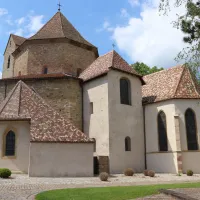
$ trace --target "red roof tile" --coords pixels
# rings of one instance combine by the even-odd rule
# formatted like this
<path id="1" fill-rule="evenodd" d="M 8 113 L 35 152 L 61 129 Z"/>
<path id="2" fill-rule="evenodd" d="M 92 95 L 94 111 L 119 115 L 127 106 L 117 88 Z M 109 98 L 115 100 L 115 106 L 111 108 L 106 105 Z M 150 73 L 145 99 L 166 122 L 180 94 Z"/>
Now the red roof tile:
<path id="1" fill-rule="evenodd" d="M 33 36 L 27 40 L 41 39 L 60 38 L 67 38 L 83 44 L 84 44 L 95 47 L 81 36 L 81 35 L 74 27 L 66 18 L 61 12 L 57 12 L 39 31 Z"/>
<path id="2" fill-rule="evenodd" d="M 89 139 L 86 135 L 76 128 L 71 122 L 67 120 L 58 113 L 52 108 L 35 92 L 30 88 L 23 82 L 19 81 L 0 106 L 0 120 L 26 119 L 29 120 L 31 119 L 30 132 L 32 142 L 72 142 L 78 143 L 93 142 L 93 139 Z"/>
<path id="3" fill-rule="evenodd" d="M 144 85 L 142 89 L 143 99 L 143 103 L 151 103 L 165 100 L 178 98 L 179 99 L 186 99 L 188 98 L 193 99 L 200 98 L 199 87 L 197 83 L 195 78 L 192 75 L 190 71 L 186 66 L 182 65 L 163 70 L 143 77 L 143 78 L 146 83 L 146 85 Z"/>
<path id="4" fill-rule="evenodd" d="M 117 52 L 113 50 L 113 51 L 110 52 L 104 55 L 99 57 L 87 68 L 80 74 L 79 78 L 84 79 L 82 80 L 87 81 L 89 80 L 97 77 L 107 73 L 110 69 L 114 69 L 118 70 L 135 75 L 141 78 L 141 77 Z"/>

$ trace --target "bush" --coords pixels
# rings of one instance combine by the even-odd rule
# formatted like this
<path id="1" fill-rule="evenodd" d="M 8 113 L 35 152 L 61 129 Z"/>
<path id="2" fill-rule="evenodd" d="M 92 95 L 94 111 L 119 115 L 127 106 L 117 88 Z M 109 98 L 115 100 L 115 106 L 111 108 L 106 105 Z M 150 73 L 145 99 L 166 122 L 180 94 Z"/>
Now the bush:
<path id="1" fill-rule="evenodd" d="M 148 176 L 148 170 L 144 170 L 143 173 L 145 176 Z"/>
<path id="2" fill-rule="evenodd" d="M 187 170 L 187 176 L 193 176 L 193 171 L 191 170 Z"/>
<path id="3" fill-rule="evenodd" d="M 148 172 L 148 176 L 153 177 L 155 176 L 155 172 L 153 170 L 149 170 Z"/>
<path id="4" fill-rule="evenodd" d="M 127 176 L 133 176 L 134 172 L 132 168 L 128 168 L 124 171 L 124 175 Z"/>
<path id="5" fill-rule="evenodd" d="M 11 175 L 11 171 L 9 169 L 5 168 L 1 168 L 0 171 L 0 177 L 3 178 L 9 178 Z"/>
<path id="6" fill-rule="evenodd" d="M 101 172 L 99 176 L 101 181 L 107 181 L 109 176 L 108 173 L 104 172 L 102 172 L 102 174 Z"/>

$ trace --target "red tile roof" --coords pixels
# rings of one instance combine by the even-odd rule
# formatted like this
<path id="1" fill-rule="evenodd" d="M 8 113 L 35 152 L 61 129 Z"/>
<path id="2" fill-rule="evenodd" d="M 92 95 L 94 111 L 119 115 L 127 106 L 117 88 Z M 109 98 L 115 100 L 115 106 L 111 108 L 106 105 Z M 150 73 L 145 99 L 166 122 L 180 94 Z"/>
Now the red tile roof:
<path id="1" fill-rule="evenodd" d="M 11 35 L 16 45 L 20 46 L 26 39 L 26 38 L 12 34 Z"/>
<path id="2" fill-rule="evenodd" d="M 143 78 L 146 84 L 146 85 L 143 86 L 142 91 L 143 99 L 143 103 L 151 103 L 165 100 L 178 98 L 179 99 L 198 99 L 200 98 L 199 87 L 196 80 L 190 71 L 186 66 L 182 65 L 174 67 L 168 69 L 145 76 Z"/>
<path id="3" fill-rule="evenodd" d="M 63 117 L 46 103 L 39 95 L 30 88 L 23 82 L 19 81 L 0 106 L 0 120 L 11 120 L 16 119 L 14 120 L 20 119 L 18 120 L 24 119 L 31 120 L 30 130 L 31 142 L 61 142 L 82 143 L 93 142 L 93 139 L 89 139 L 86 135 L 79 130 L 69 121 Z"/>
<path id="4" fill-rule="evenodd" d="M 99 57 L 87 68 L 80 74 L 79 78 L 84 79 L 82 80 L 87 81 L 102 75 L 108 73 L 108 72 L 110 69 L 114 69 L 122 71 L 130 74 L 135 75 L 142 79 L 140 75 L 116 52 L 114 50 L 104 55 Z"/>
<path id="5" fill-rule="evenodd" d="M 41 39 L 60 38 L 67 38 L 80 43 L 88 45 L 93 47 L 95 47 L 81 36 L 81 35 L 74 27 L 66 18 L 61 12 L 57 12 L 39 31 L 33 36 L 27 40 Z"/>

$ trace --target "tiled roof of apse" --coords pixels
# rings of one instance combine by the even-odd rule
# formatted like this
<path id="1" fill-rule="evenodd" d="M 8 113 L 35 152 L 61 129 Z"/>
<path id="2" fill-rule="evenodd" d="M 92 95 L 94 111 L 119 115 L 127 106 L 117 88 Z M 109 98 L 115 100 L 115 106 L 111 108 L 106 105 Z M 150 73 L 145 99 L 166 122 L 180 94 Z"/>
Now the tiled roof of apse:
<path id="1" fill-rule="evenodd" d="M 31 142 L 62 142 L 77 143 L 81 143 L 94 142 L 93 139 L 88 138 L 87 136 L 74 126 L 71 122 L 66 119 L 47 104 L 42 97 L 30 88 L 23 82 L 19 81 L 4 101 L 0 104 L 0 120 L 19 120 L 24 119 L 31 120 L 30 129 Z"/>
<path id="2" fill-rule="evenodd" d="M 170 99 L 200 99 L 199 86 L 197 83 L 196 78 L 192 74 L 189 68 L 183 65 L 179 66 L 173 67 L 168 69 L 145 76 L 143 78 L 146 84 L 147 85 L 144 85 L 142 89 L 143 101 L 144 104 L 157 102 Z"/>

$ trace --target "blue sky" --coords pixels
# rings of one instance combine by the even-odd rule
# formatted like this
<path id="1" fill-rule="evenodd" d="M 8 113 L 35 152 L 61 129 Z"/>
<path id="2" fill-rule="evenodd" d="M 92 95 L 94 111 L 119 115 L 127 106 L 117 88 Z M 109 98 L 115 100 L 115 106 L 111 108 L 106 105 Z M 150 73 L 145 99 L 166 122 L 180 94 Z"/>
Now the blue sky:
<path id="1" fill-rule="evenodd" d="M 174 59 L 175 56 L 184 45 L 180 36 L 183 34 L 172 28 L 171 21 L 175 15 L 176 11 L 172 12 L 170 17 L 160 17 L 157 13 L 158 0 L 145 0 L 103 0 L 99 1 L 89 0 L 61 0 L 62 8 L 62 12 L 68 19 L 80 32 L 86 39 L 98 47 L 100 56 L 101 55 L 113 49 L 112 44 L 115 43 L 116 45 L 115 49 L 130 63 L 134 63 L 136 61 L 142 61 L 152 66 L 156 65 L 166 67 L 175 64 Z M 37 0 L 32 1 L 22 0 L 2 0 L 0 3 L 0 66 L 2 66 L 4 50 L 10 33 L 18 34 L 27 37 L 31 36 L 33 34 L 57 12 L 57 0 L 45 0 L 41 1 Z"/>

